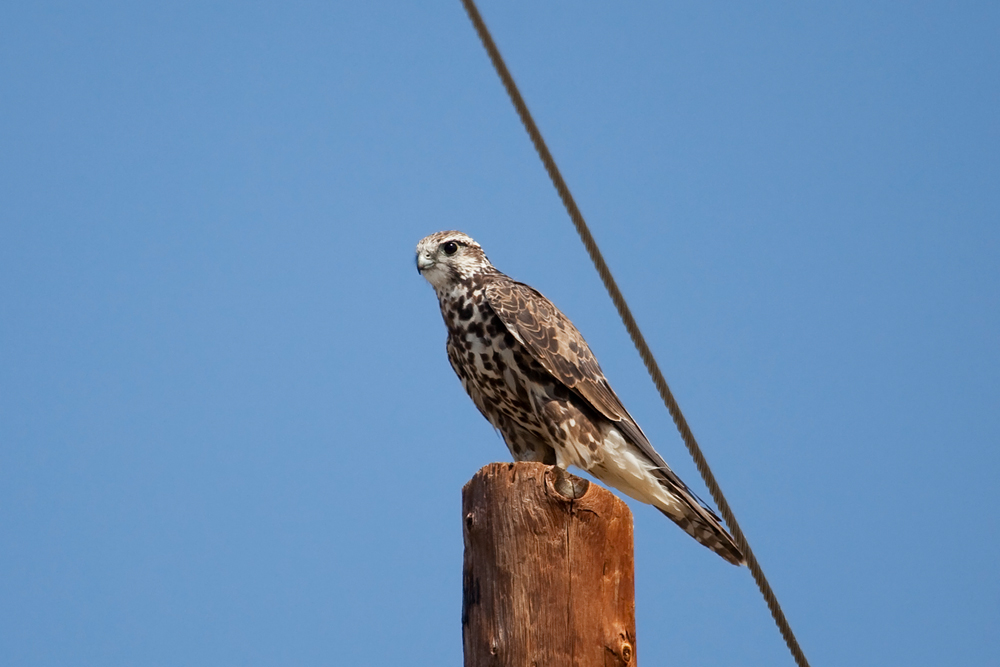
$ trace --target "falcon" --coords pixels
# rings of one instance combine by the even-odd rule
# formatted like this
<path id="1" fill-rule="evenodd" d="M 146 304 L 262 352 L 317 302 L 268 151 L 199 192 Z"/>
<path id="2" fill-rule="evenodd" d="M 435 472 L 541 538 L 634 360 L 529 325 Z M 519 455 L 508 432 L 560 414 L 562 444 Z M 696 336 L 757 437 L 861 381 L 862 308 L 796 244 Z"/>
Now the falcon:
<path id="1" fill-rule="evenodd" d="M 434 287 L 448 332 L 446 355 L 476 407 L 503 437 L 515 461 L 535 461 L 565 469 L 572 464 L 636 500 L 653 505 L 696 540 L 736 566 L 745 563 L 743 555 L 715 513 L 703 504 L 657 453 L 610 386 L 587 343 L 569 319 L 538 291 L 503 274 L 490 263 L 480 245 L 460 231 L 441 231 L 421 239 L 416 248 L 416 269 Z"/>

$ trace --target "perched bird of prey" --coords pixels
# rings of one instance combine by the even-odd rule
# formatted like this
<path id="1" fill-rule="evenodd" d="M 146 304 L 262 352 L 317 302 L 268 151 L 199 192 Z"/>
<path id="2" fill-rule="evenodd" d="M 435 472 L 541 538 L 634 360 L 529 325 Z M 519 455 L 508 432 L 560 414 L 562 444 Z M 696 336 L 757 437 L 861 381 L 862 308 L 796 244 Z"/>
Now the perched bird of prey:
<path id="1" fill-rule="evenodd" d="M 416 247 L 416 268 L 434 287 L 448 331 L 447 348 L 448 360 L 478 409 L 503 437 L 515 460 L 543 462 L 564 469 L 571 464 L 637 500 L 653 505 L 694 538 L 737 566 L 745 561 L 741 552 L 716 515 L 703 505 L 657 453 L 610 386 L 583 337 L 566 316 L 538 291 L 505 275 L 492 266 L 479 244 L 461 231 L 442 231 L 423 238 Z"/>

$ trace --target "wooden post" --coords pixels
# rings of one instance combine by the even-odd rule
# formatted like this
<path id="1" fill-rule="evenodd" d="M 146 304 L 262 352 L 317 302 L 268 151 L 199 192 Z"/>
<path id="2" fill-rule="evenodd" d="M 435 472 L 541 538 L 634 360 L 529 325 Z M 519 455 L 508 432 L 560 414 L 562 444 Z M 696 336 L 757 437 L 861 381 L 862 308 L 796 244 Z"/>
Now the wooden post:
<path id="1" fill-rule="evenodd" d="M 463 488 L 464 554 L 462 627 L 466 667 L 507 666 L 569 667 L 628 666 L 636 665 L 632 518 L 626 504 L 603 488 L 539 463 L 493 463 L 481 469 Z"/>

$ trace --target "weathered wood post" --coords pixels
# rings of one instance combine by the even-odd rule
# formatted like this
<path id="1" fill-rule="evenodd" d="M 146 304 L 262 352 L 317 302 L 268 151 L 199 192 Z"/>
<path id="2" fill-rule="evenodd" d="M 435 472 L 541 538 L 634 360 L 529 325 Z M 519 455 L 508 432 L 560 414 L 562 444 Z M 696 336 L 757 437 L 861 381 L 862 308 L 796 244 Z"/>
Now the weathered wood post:
<path id="1" fill-rule="evenodd" d="M 603 488 L 539 463 L 493 463 L 480 470 L 463 488 L 464 554 L 462 627 L 466 667 L 506 666 L 589 667 L 636 664 L 632 517 L 625 503 Z"/>

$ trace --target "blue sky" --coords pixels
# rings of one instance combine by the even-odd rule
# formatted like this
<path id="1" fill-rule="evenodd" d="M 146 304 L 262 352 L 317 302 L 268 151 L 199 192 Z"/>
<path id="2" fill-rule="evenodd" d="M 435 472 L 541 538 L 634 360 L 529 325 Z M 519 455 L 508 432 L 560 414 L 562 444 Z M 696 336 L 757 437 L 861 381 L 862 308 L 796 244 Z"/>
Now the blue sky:
<path id="1" fill-rule="evenodd" d="M 444 355 L 444 329 L 432 291 L 412 268 L 416 240 L 438 229 L 460 228 L 481 242 L 498 268 L 540 289 L 577 323 L 627 407 L 682 478 L 707 495 L 457 0 L 443 3 L 31 3 L 15 1 L 0 6 L 0 663 L 7 665 L 460 664 L 461 487 L 481 465 L 510 455 L 464 394 Z M 490 3 L 480 7 L 813 664 L 990 664 L 1000 651 L 998 476 L 1000 467 L 1000 11 L 994 3 L 641 3 Z M 748 573 L 724 564 L 648 507 L 635 504 L 638 655 L 642 664 L 792 664 Z"/>

